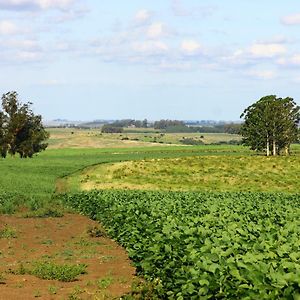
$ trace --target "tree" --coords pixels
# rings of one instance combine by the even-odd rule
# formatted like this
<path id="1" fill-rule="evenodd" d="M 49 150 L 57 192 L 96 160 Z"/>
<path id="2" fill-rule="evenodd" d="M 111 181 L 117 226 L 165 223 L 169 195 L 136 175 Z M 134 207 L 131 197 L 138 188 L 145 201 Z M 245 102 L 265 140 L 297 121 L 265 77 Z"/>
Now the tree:
<path id="1" fill-rule="evenodd" d="M 18 99 L 18 94 L 15 92 L 10 92 L 2 95 L 2 106 L 3 110 L 0 114 L 0 148 L 2 157 L 6 157 L 7 152 L 12 155 L 19 154 L 21 158 L 32 157 L 34 154 L 46 149 L 48 144 L 43 142 L 48 139 L 49 135 L 44 128 L 42 123 L 42 119 L 40 115 L 35 115 L 30 108 L 32 103 L 21 104 Z"/>
<path id="2" fill-rule="evenodd" d="M 274 95 L 270 95 L 262 98 L 258 101 L 247 108 L 245 110 L 241 116 L 245 121 L 241 128 L 241 133 L 243 137 L 243 144 L 251 147 L 252 150 L 265 151 L 268 157 L 271 153 L 275 156 L 283 150 L 289 155 L 291 143 L 297 141 L 299 134 L 298 128 L 300 120 L 300 107 L 296 105 L 295 101 L 291 97 L 283 98 L 278 98 Z"/>
<path id="3" fill-rule="evenodd" d="M 122 133 L 124 131 L 123 127 L 119 127 L 113 126 L 109 124 L 105 124 L 105 126 L 104 124 L 101 130 L 102 133 Z"/>

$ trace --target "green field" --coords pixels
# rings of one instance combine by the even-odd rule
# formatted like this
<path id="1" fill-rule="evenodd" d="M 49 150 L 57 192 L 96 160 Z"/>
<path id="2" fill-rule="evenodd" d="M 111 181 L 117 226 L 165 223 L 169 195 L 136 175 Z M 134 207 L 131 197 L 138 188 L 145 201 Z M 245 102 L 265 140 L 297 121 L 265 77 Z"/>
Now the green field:
<path id="1" fill-rule="evenodd" d="M 300 295 L 300 218 L 300 195 L 293 195 L 254 193 L 219 193 L 155 192 L 125 191 L 94 191 L 94 192 L 65 196 L 64 199 L 68 205 L 104 224 L 111 236 L 126 248 L 138 271 L 152 283 L 155 289 L 150 299 L 287 299 L 299 299 Z"/>
<path id="2" fill-rule="evenodd" d="M 169 145 L 144 141 L 130 141 L 108 135 L 99 137 L 87 132 L 55 129 L 50 142 L 50 149 L 31 159 L 8 158 L 0 160 L 0 213 L 19 213 L 52 209 L 51 217 L 71 208 L 103 223 L 110 236 L 126 248 L 140 275 L 145 276 L 147 280 L 140 293 L 148 294 L 148 299 L 258 299 L 290 299 L 299 299 L 300 292 L 299 219 L 300 219 L 299 204 L 300 145 L 294 145 L 292 155 L 288 157 L 281 156 L 268 158 L 241 146 L 225 145 L 205 145 L 197 146 Z M 119 191 L 94 191 L 75 194 L 70 192 L 93 189 L 114 189 Z M 214 136 L 216 142 L 223 140 L 223 136 Z M 175 143 L 179 136 L 175 134 L 171 136 Z M 48 213 L 34 215 L 48 216 Z"/>
<path id="3" fill-rule="evenodd" d="M 0 202 L 0 208 L 4 211 L 12 211 L 12 200 L 20 205 L 31 206 L 42 206 L 50 201 L 56 190 L 57 179 L 79 171 L 88 166 L 99 164 L 133 160 L 140 160 L 150 158 L 158 158 L 177 157 L 197 155 L 223 154 L 226 153 L 230 154 L 247 153 L 247 149 L 237 146 L 233 148 L 230 146 L 208 146 L 199 147 L 187 147 L 183 146 L 179 147 L 150 147 L 107 149 L 72 149 L 68 148 L 48 150 L 31 159 L 20 159 L 16 157 L 10 157 L 0 160 L 1 173 L 0 182 L 0 193 L 2 194 Z M 9 201 L 4 200 L 9 198 Z"/>
<path id="4" fill-rule="evenodd" d="M 49 131 L 51 136 L 49 143 L 50 148 L 105 148 L 144 147 L 174 145 L 182 145 L 182 139 L 191 139 L 202 142 L 205 144 L 222 143 L 226 143 L 230 141 L 240 141 L 241 137 L 238 135 L 229 134 L 199 133 L 164 133 L 150 128 L 145 130 L 127 129 L 126 132 L 113 134 L 105 133 L 101 133 L 101 129 L 85 129 L 63 128 L 51 128 Z"/>
<path id="5" fill-rule="evenodd" d="M 180 158 L 164 159 L 150 159 L 139 161 L 133 161 L 110 164 L 105 164 L 89 167 L 83 171 L 75 174 L 66 179 L 67 183 L 75 190 L 110 189 L 164 190 L 191 191 L 229 191 L 280 192 L 295 193 L 300 191 L 300 156 L 269 158 L 258 156 L 240 155 L 232 156 L 226 155 L 221 155 L 197 156 Z"/>

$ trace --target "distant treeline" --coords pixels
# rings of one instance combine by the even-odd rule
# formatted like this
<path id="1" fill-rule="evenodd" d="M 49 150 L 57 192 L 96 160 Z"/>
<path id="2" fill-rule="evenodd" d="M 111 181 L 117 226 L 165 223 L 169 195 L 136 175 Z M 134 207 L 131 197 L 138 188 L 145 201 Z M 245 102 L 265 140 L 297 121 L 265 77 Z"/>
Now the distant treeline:
<path id="1" fill-rule="evenodd" d="M 220 133 L 239 134 L 240 132 L 241 125 L 239 124 L 233 123 L 227 124 L 223 124 L 211 126 L 187 126 L 183 121 L 173 120 L 159 120 L 161 121 L 156 121 L 154 124 L 154 129 L 163 130 L 168 133 L 194 133 L 198 132 L 205 133 Z"/>
<path id="2" fill-rule="evenodd" d="M 122 120 L 118 120 L 112 123 L 108 124 L 109 125 L 113 127 L 122 127 L 124 128 L 129 127 L 142 128 L 146 128 L 148 127 L 148 123 L 147 119 L 141 120 L 128 119 L 124 119 Z"/>
<path id="3" fill-rule="evenodd" d="M 154 124 L 149 124 L 147 119 L 142 120 L 127 119 L 122 120 L 118 120 L 114 122 L 109 124 L 105 124 L 102 128 L 102 132 L 107 133 L 122 133 L 124 128 L 148 128 L 152 125 L 154 129 L 162 132 L 171 133 L 220 133 L 239 134 L 241 126 L 242 125 L 234 123 L 226 124 L 221 124 L 209 126 L 190 126 L 186 125 L 183 121 L 175 120 L 163 120 L 155 121 Z"/>

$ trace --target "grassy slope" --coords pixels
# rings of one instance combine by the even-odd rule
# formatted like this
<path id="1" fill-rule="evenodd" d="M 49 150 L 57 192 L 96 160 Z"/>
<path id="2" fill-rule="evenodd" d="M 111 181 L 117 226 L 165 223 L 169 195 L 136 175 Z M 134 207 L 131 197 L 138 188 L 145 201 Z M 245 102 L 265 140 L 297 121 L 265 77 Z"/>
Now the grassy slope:
<path id="1" fill-rule="evenodd" d="M 79 175 L 75 174 L 69 178 L 73 190 L 79 187 L 86 190 L 95 189 L 121 189 L 164 190 L 208 191 L 242 191 L 283 192 L 294 193 L 299 192 L 300 188 L 299 173 L 300 175 L 300 156 L 268 158 L 261 156 L 236 156 L 221 155 L 217 156 L 207 156 L 166 159 L 148 160 L 133 162 L 126 162 L 111 164 L 104 164 L 88 168 Z"/>
<path id="2" fill-rule="evenodd" d="M 51 136 L 49 143 L 50 148 L 107 148 L 130 147 L 150 147 L 154 145 L 161 146 L 159 145 L 174 144 L 181 144 L 181 140 L 184 138 L 191 138 L 209 144 L 223 141 L 227 142 L 231 140 L 239 140 L 242 138 L 238 135 L 205 133 L 207 134 L 197 133 L 171 133 L 161 134 L 160 132 L 149 129 L 145 132 L 140 131 L 136 129 L 134 131 L 128 130 L 128 132 L 113 134 L 102 134 L 99 129 L 84 129 L 62 128 L 50 128 L 49 131 Z M 202 135 L 205 138 L 201 138 Z M 124 140 L 125 138 L 129 140 Z"/>
<path id="3" fill-rule="evenodd" d="M 17 193 L 23 195 L 27 199 L 32 197 L 36 199 L 50 199 L 55 189 L 55 183 L 57 178 L 65 176 L 91 165 L 110 162 L 118 162 L 126 160 L 137 160 L 147 158 L 152 158 L 175 157 L 197 155 L 206 155 L 212 153 L 221 153 L 236 154 L 247 151 L 246 149 L 241 147 L 211 146 L 201 147 L 154 147 L 122 149 L 52 149 L 47 151 L 32 159 L 26 159 L 22 160 L 16 157 L 14 158 L 9 157 L 0 161 L 1 174 L 0 179 L 0 192 L 4 192 Z"/>

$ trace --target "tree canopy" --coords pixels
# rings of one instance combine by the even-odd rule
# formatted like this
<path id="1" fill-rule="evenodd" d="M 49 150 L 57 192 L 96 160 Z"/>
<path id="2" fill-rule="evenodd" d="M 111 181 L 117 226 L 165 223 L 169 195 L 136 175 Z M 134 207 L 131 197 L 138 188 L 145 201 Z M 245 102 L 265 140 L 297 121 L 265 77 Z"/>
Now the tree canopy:
<path id="1" fill-rule="evenodd" d="M 34 154 L 46 149 L 48 144 L 43 142 L 48 139 L 49 135 L 46 131 L 42 123 L 42 116 L 34 114 L 30 107 L 33 104 L 29 102 L 24 104 L 19 102 L 17 92 L 8 92 L 2 96 L 2 111 L 0 111 L 0 151 L 2 158 L 6 157 L 7 153 L 14 155 L 18 153 L 21 158 L 32 157 Z"/>
<path id="2" fill-rule="evenodd" d="M 270 95 L 262 98 L 247 108 L 245 110 L 241 116 L 245 121 L 241 129 L 241 133 L 243 137 L 243 144 L 251 147 L 252 150 L 265 151 L 267 156 L 271 154 L 275 155 L 279 154 L 283 151 L 288 155 L 290 151 L 290 145 L 294 142 L 298 140 L 299 136 L 300 108 L 293 99 L 289 97 L 283 98 L 278 98 L 274 95 Z"/>

